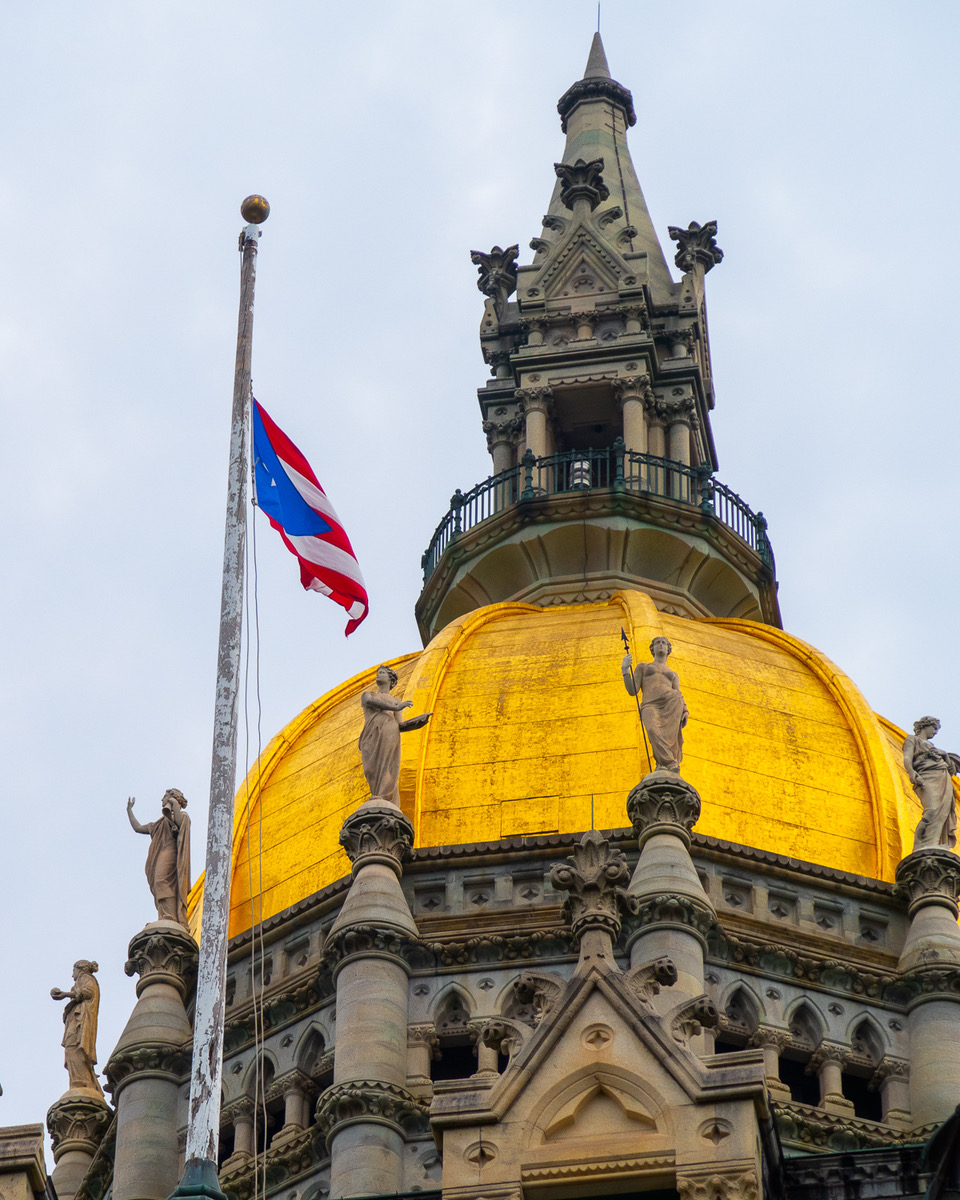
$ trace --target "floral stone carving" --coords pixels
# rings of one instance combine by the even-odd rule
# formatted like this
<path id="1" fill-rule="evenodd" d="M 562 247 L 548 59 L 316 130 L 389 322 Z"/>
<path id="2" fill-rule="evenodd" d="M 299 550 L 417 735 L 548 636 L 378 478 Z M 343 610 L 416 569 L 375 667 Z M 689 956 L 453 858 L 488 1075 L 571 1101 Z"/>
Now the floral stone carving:
<path id="1" fill-rule="evenodd" d="M 577 201 L 584 198 L 588 201 L 591 211 L 595 210 L 601 201 L 608 199 L 610 193 L 602 177 L 604 160 L 600 158 L 589 162 L 579 159 L 573 164 L 554 163 L 555 171 L 560 183 L 560 200 L 567 208 L 573 210 Z"/>
<path id="2" fill-rule="evenodd" d="M 646 777 L 631 790 L 627 802 L 627 814 L 642 844 L 654 833 L 665 832 L 680 836 L 689 846 L 689 834 L 700 815 L 701 801 L 697 791 L 677 774 L 657 771 Z"/>
<path id="3" fill-rule="evenodd" d="M 320 1098 L 317 1108 L 317 1122 L 329 1141 L 341 1126 L 362 1122 L 389 1123 L 401 1129 L 420 1126 L 426 1119 L 427 1110 L 414 1096 L 403 1088 L 386 1082 L 373 1080 L 355 1080 L 334 1085 L 326 1090 Z"/>
<path id="4" fill-rule="evenodd" d="M 198 957 L 198 948 L 193 936 L 170 921 L 162 926 L 158 923 L 147 927 L 130 941 L 128 948 L 128 959 L 123 969 L 128 976 L 139 975 L 137 990 L 138 998 L 146 986 L 156 983 L 168 983 L 179 991 L 184 999 L 196 976 Z"/>
<path id="5" fill-rule="evenodd" d="M 685 273 L 691 271 L 698 267 L 705 273 L 724 258 L 723 251 L 716 245 L 717 221 L 709 221 L 702 225 L 693 220 L 687 229 L 676 227 L 668 227 L 669 238 L 679 244 L 674 264 Z"/>
<path id="6" fill-rule="evenodd" d="M 519 245 L 515 244 L 504 249 L 495 244 L 487 254 L 477 251 L 470 251 L 471 262 L 478 267 L 477 287 L 483 294 L 493 298 L 498 317 L 502 315 L 503 310 L 509 297 L 516 288 L 518 270 L 516 261 L 519 254 Z"/>
<path id="7" fill-rule="evenodd" d="M 92 1155 L 100 1143 L 113 1115 L 105 1100 L 99 1095 L 65 1096 L 51 1106 L 47 1114 L 47 1128 L 51 1138 L 55 1163 L 59 1161 L 64 1153 L 77 1150 Z"/>
<path id="8" fill-rule="evenodd" d="M 571 923 L 574 936 L 579 938 L 589 927 L 606 929 L 614 939 L 620 934 L 622 912 L 636 912 L 639 902 L 627 893 L 626 887 L 630 879 L 630 870 L 622 851 L 611 849 L 609 842 L 595 829 L 585 833 L 565 864 L 557 864 L 550 871 L 550 881 L 554 888 L 570 893 L 564 905 L 564 918 Z"/>
<path id="9" fill-rule="evenodd" d="M 957 899 L 960 894 L 960 856 L 947 849 L 931 847 L 913 852 L 901 861 L 896 868 L 896 891 L 908 900 L 909 912 L 911 916 L 921 907 L 927 904 L 941 904 L 957 914 Z"/>
<path id="10" fill-rule="evenodd" d="M 396 869 L 410 854 L 414 836 L 413 825 L 397 806 L 385 803 L 368 801 L 346 818 L 340 833 L 340 842 L 356 868 L 364 861 L 379 861 Z"/>

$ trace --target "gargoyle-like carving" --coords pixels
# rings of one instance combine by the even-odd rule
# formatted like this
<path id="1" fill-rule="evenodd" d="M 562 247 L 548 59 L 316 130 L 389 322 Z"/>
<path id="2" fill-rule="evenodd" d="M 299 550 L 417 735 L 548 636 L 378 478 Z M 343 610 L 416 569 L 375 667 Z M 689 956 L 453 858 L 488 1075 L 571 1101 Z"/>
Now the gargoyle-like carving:
<path id="1" fill-rule="evenodd" d="M 628 972 L 624 980 L 633 993 L 645 1003 L 649 1003 L 653 996 L 657 995 L 662 987 L 671 987 L 677 982 L 678 972 L 672 959 L 665 956 L 649 962 L 642 964 Z"/>
<path id="2" fill-rule="evenodd" d="M 904 763 L 914 789 L 922 804 L 923 814 L 916 829 L 913 846 L 914 851 L 935 847 L 952 850 L 956 843 L 957 822 L 955 797 L 952 777 L 960 772 L 960 756 L 938 749 L 930 740 L 940 730 L 940 721 L 933 717 L 925 716 L 914 723 L 914 733 L 906 738 L 903 748 Z"/>
<path id="3" fill-rule="evenodd" d="M 570 922 L 574 936 L 579 937 L 588 928 L 605 928 L 615 940 L 621 927 L 621 911 L 635 912 L 638 905 L 636 898 L 627 894 L 626 887 L 630 880 L 630 869 L 621 850 L 611 849 L 609 842 L 595 829 L 585 833 L 566 862 L 552 867 L 549 877 L 553 887 L 570 893 L 564 905 L 564 918 Z"/>
<path id="4" fill-rule="evenodd" d="M 601 229 L 625 216 L 622 209 L 619 205 L 615 205 L 610 208 L 605 210 L 597 216 L 597 224 Z"/>
<path id="5" fill-rule="evenodd" d="M 705 273 L 724 259 L 723 251 L 716 246 L 717 221 L 709 221 L 702 225 L 693 220 L 687 229 L 676 227 L 668 227 L 668 236 L 679 244 L 675 260 L 676 267 L 688 273 L 698 267 Z"/>
<path id="6" fill-rule="evenodd" d="M 539 972 L 524 972 L 514 983 L 514 993 L 519 1004 L 532 1006 L 534 1015 L 534 1024 L 538 1025 L 542 1019 L 550 1014 L 565 987 L 564 981 L 551 974 Z"/>
<path id="7" fill-rule="evenodd" d="M 719 1012 L 715 1004 L 704 994 L 686 1003 L 669 1015 L 671 1032 L 678 1045 L 686 1046 L 692 1038 L 700 1034 L 704 1028 L 718 1028 L 720 1021 Z"/>
<path id="8" fill-rule="evenodd" d="M 484 1045 L 497 1050 L 501 1054 L 512 1056 L 521 1048 L 523 1041 L 523 1033 L 518 1023 L 502 1018 L 488 1021 L 483 1024 L 480 1031 L 480 1039 Z"/>
<path id="9" fill-rule="evenodd" d="M 517 278 L 517 260 L 519 253 L 519 245 L 515 244 L 504 249 L 497 245 L 493 246 L 489 253 L 470 251 L 471 262 L 478 267 L 479 273 L 477 284 L 479 291 L 493 299 L 498 318 L 502 316 L 507 300 L 516 288 Z"/>
<path id="10" fill-rule="evenodd" d="M 578 199 L 584 199 L 588 201 L 591 211 L 595 210 L 601 201 L 605 201 L 609 196 L 609 190 L 602 178 L 604 160 L 600 158 L 589 162 L 578 158 L 574 164 L 554 163 L 555 171 L 560 181 L 560 200 L 568 209 L 573 210 Z"/>

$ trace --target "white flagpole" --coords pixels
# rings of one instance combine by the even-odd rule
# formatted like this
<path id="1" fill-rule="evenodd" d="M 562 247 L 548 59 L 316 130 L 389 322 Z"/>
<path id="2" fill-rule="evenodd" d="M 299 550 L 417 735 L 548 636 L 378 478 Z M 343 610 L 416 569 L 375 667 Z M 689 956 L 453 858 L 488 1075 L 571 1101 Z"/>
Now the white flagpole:
<path id="1" fill-rule="evenodd" d="M 230 444 L 217 675 L 208 827 L 185 1165 L 184 1175 L 173 1195 L 222 1197 L 217 1176 L 232 835 L 236 767 L 237 719 L 241 643 L 249 420 L 251 404 L 251 359 L 258 226 L 269 216 L 269 203 L 256 194 L 243 200 L 240 213 L 248 223 L 240 233 L 241 287 Z"/>

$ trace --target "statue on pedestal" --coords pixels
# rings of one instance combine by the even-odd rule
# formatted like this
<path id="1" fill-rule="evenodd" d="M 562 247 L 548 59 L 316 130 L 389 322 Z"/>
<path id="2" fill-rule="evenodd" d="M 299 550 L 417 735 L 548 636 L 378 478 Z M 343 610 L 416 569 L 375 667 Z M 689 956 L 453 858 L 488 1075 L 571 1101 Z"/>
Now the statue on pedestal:
<path id="1" fill-rule="evenodd" d="M 388 801 L 399 806 L 400 733 L 425 727 L 432 713 L 428 713 L 403 721 L 399 720 L 401 711 L 412 706 L 412 702 L 398 699 L 389 694 L 398 681 L 397 672 L 381 664 L 376 673 L 377 691 L 362 692 L 361 699 L 365 723 L 359 739 L 359 745 L 364 773 L 370 792 L 370 798 Z"/>
<path id="2" fill-rule="evenodd" d="M 930 739 L 940 730 L 940 721 L 927 715 L 914 723 L 914 734 L 906 738 L 903 749 L 905 767 L 915 791 L 922 804 L 923 814 L 915 832 L 913 851 L 935 847 L 953 850 L 956 843 L 957 818 L 952 777 L 960 772 L 960 756 L 939 750 Z"/>
<path id="3" fill-rule="evenodd" d="M 168 789 L 161 801 L 161 818 L 143 825 L 133 816 L 134 796 L 127 800 L 127 814 L 134 832 L 150 835 L 150 843 L 144 871 L 157 909 L 158 920 L 173 921 L 188 929 L 186 902 L 190 887 L 190 820 L 185 811 L 188 802 L 178 789 Z"/>
<path id="4" fill-rule="evenodd" d="M 631 654 L 628 650 L 622 661 L 622 671 L 625 689 L 632 696 L 642 695 L 639 711 L 641 723 L 646 734 L 658 769 L 678 773 L 682 758 L 683 738 L 682 731 L 688 721 L 689 713 L 680 689 L 678 675 L 665 664 L 673 646 L 665 636 L 654 637 L 649 646 L 654 661 L 640 664 L 633 670 Z"/>
<path id="5" fill-rule="evenodd" d="M 68 992 L 55 987 L 50 992 L 52 999 L 68 1001 L 63 1013 L 64 1031 L 62 1043 L 70 1090 L 80 1090 L 103 1095 L 95 1071 L 97 1057 L 96 1048 L 97 1024 L 99 1004 L 99 986 L 94 976 L 99 964 L 86 960 L 78 960 L 73 967 L 73 986 Z"/>

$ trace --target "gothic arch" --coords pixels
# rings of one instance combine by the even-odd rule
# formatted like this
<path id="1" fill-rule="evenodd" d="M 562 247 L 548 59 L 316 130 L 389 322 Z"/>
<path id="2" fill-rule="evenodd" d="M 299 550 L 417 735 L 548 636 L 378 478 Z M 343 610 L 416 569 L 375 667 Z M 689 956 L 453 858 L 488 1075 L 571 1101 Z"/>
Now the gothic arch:
<path id="1" fill-rule="evenodd" d="M 812 1051 L 820 1044 L 827 1030 L 827 1023 L 815 1005 L 807 997 L 801 997 L 786 1013 L 787 1025 L 793 1040 Z"/>
<path id="2" fill-rule="evenodd" d="M 887 1043 L 882 1030 L 876 1020 L 869 1014 L 862 1012 L 854 1016 L 847 1028 L 846 1039 L 849 1043 L 854 1054 L 878 1066 L 886 1051 Z"/>
<path id="3" fill-rule="evenodd" d="M 326 1050 L 328 1042 L 326 1032 L 319 1023 L 313 1022 L 301 1037 L 294 1053 L 293 1060 L 296 1067 L 307 1075 L 315 1074 L 320 1059 Z"/>
<path id="4" fill-rule="evenodd" d="M 468 992 L 456 983 L 450 983 L 436 997 L 433 1007 L 433 1021 L 437 1034 L 442 1036 L 446 1028 L 462 1029 L 471 1019 L 473 1011 L 473 1002 Z"/>
<path id="5" fill-rule="evenodd" d="M 598 1069 L 595 1064 L 581 1067 L 547 1090 L 538 1105 L 539 1114 L 531 1126 L 530 1147 L 552 1140 L 565 1128 L 575 1123 L 578 1115 L 598 1096 L 603 1094 L 613 1101 L 637 1133 L 643 1129 L 669 1134 L 673 1133 L 672 1117 L 669 1106 L 661 1095 L 645 1080 L 620 1065 L 608 1064 Z"/>
<path id="6" fill-rule="evenodd" d="M 252 1060 L 244 1073 L 240 1094 L 252 1097 L 259 1086 L 264 1093 L 268 1090 L 273 1079 L 277 1072 L 277 1062 L 272 1052 L 262 1049 Z"/>
<path id="7" fill-rule="evenodd" d="M 721 999 L 720 1010 L 726 1021 L 730 1022 L 732 1027 L 747 1034 L 753 1034 L 765 1018 L 765 1009 L 762 1001 L 755 991 L 744 981 L 736 981 L 726 991 L 726 995 Z"/>

